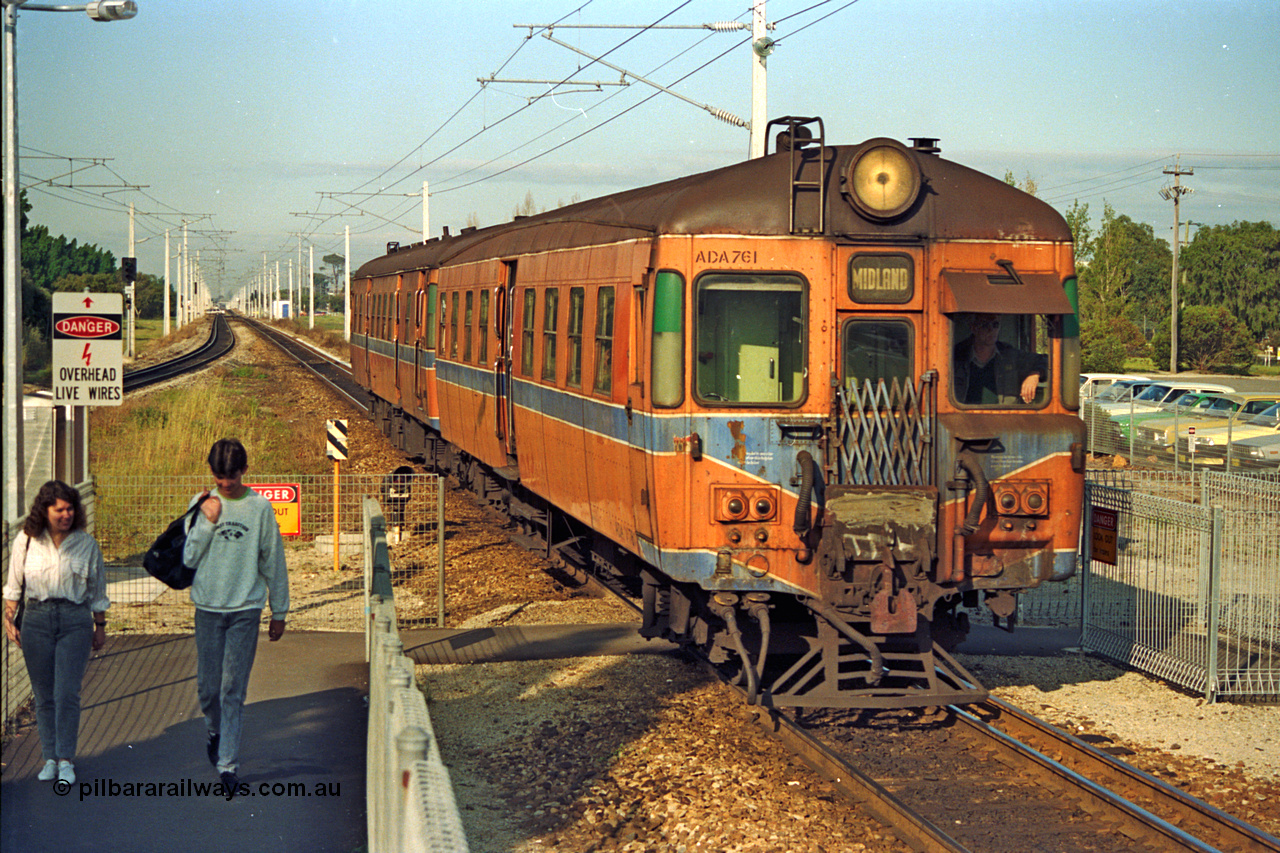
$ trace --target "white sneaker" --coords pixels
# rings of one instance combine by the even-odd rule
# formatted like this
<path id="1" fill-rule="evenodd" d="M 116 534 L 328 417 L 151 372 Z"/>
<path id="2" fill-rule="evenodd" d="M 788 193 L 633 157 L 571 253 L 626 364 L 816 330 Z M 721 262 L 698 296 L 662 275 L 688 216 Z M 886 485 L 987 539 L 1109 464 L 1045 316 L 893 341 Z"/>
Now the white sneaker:
<path id="1" fill-rule="evenodd" d="M 58 780 L 69 785 L 75 782 L 75 776 L 74 767 L 70 761 L 63 760 L 58 763 Z"/>
<path id="2" fill-rule="evenodd" d="M 38 774 L 38 781 L 50 781 L 54 779 L 57 774 L 57 762 L 52 759 L 46 761 L 43 767 Z"/>

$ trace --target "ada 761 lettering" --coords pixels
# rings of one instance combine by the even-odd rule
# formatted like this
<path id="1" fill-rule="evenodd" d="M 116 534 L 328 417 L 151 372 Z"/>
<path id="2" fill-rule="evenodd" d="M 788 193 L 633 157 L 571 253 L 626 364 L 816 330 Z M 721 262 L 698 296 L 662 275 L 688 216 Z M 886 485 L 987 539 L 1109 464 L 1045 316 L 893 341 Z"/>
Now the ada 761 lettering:
<path id="1" fill-rule="evenodd" d="M 698 251 L 694 262 L 698 264 L 743 265 L 755 265 L 758 261 L 758 252 L 754 250 L 721 250 L 707 249 Z"/>

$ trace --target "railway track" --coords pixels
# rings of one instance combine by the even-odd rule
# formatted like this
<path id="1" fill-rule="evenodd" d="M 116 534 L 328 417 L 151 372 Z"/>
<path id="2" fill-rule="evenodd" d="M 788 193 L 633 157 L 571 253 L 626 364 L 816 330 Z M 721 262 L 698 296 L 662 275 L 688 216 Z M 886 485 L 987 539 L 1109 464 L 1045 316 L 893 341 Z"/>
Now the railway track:
<path id="1" fill-rule="evenodd" d="M 925 851 L 1005 851 L 1037 849 L 1107 851 L 1159 850 L 1280 851 L 1280 840 L 1117 760 L 1095 747 L 996 699 L 971 708 L 950 707 L 923 714 L 908 712 L 814 712 L 796 720 L 763 710 L 756 718 L 761 727 L 914 849 Z M 326 383 L 360 405 L 359 391 L 342 364 L 263 324 L 241 319 Z M 565 563 L 544 542 L 522 541 L 525 546 L 543 554 L 579 579 L 600 580 Z M 620 589 L 610 590 L 635 605 Z"/>
<path id="2" fill-rule="evenodd" d="M 363 412 L 368 412 L 368 394 L 352 377 L 349 366 L 300 339 L 285 333 L 269 325 L 247 317 L 237 316 L 236 321 L 244 324 L 276 346 L 292 359 Z"/>
<path id="3" fill-rule="evenodd" d="M 930 714 L 817 712 L 801 724 L 777 714 L 761 714 L 757 721 L 803 760 L 893 830 L 907 844 L 921 851 L 1003 851 L 1042 849 L 1061 851 L 1280 851 L 1280 840 L 1116 759 L 1101 750 L 1003 702 L 993 699 L 970 708 L 948 707 Z"/>
<path id="4" fill-rule="evenodd" d="M 225 315 L 214 315 L 208 340 L 197 349 L 171 360 L 155 365 L 127 372 L 123 375 L 123 389 L 125 393 L 162 382 L 209 365 L 226 355 L 234 348 L 236 341 L 234 333 Z"/>

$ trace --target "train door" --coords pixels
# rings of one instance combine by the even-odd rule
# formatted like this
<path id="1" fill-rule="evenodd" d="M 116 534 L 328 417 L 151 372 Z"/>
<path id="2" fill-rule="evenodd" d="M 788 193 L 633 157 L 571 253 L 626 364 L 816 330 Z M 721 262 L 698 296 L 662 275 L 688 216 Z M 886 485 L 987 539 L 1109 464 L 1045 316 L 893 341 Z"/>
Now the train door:
<path id="1" fill-rule="evenodd" d="M 853 251 L 845 256 L 847 277 L 837 312 L 837 372 L 841 402 L 836 404 L 841 417 L 838 441 L 848 470 L 841 469 L 836 480 L 845 485 L 927 485 L 932 483 L 933 426 L 932 421 L 935 371 L 925 371 L 927 346 L 923 307 L 915 282 L 917 259 L 913 254 Z"/>
<path id="2" fill-rule="evenodd" d="M 652 505 L 652 478 L 648 463 L 653 441 L 651 407 L 645 399 L 644 366 L 648 350 L 646 343 L 648 332 L 645 307 L 646 287 L 640 285 L 633 288 L 631 304 L 628 345 L 629 351 L 628 366 L 629 374 L 626 411 L 628 427 L 628 464 L 636 535 L 653 542 Z"/>
<path id="3" fill-rule="evenodd" d="M 402 357 L 401 350 L 403 338 L 403 324 L 404 310 L 401 304 L 405 298 L 403 291 L 403 276 L 397 276 L 397 283 L 391 308 L 392 312 L 392 331 L 393 341 L 392 352 L 393 356 L 392 369 L 394 385 L 397 393 L 396 398 L 398 404 L 403 405 L 403 395 L 401 391 L 401 369 Z"/>
<path id="4" fill-rule="evenodd" d="M 510 381 L 513 367 L 512 360 L 513 349 L 515 290 L 517 275 L 517 262 L 513 260 L 502 262 L 502 275 L 495 293 L 494 319 L 496 336 L 498 341 L 498 353 L 494 364 L 496 434 L 505 449 L 509 464 L 516 464 L 516 443 L 514 431 L 513 404 L 510 391 Z"/>
<path id="5" fill-rule="evenodd" d="M 369 380 L 372 384 L 373 378 L 370 362 L 370 343 L 373 336 L 373 322 L 372 318 L 373 298 L 368 289 L 361 295 L 363 320 L 361 329 L 364 339 L 364 363 L 369 374 Z"/>

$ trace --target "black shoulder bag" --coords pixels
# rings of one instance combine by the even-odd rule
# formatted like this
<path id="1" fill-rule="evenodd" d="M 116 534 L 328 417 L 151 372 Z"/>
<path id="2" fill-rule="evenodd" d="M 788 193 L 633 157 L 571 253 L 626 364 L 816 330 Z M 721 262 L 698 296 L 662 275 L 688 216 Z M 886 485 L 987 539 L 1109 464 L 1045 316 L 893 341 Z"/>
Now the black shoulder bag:
<path id="1" fill-rule="evenodd" d="M 183 556 L 188 530 L 188 521 L 193 518 L 200 506 L 209 496 L 205 495 L 200 498 L 187 512 L 169 524 L 165 531 L 158 537 L 145 554 L 143 564 L 146 571 L 152 576 L 171 588 L 180 590 L 188 588 L 192 585 L 196 571 L 195 567 L 184 565 Z"/>

